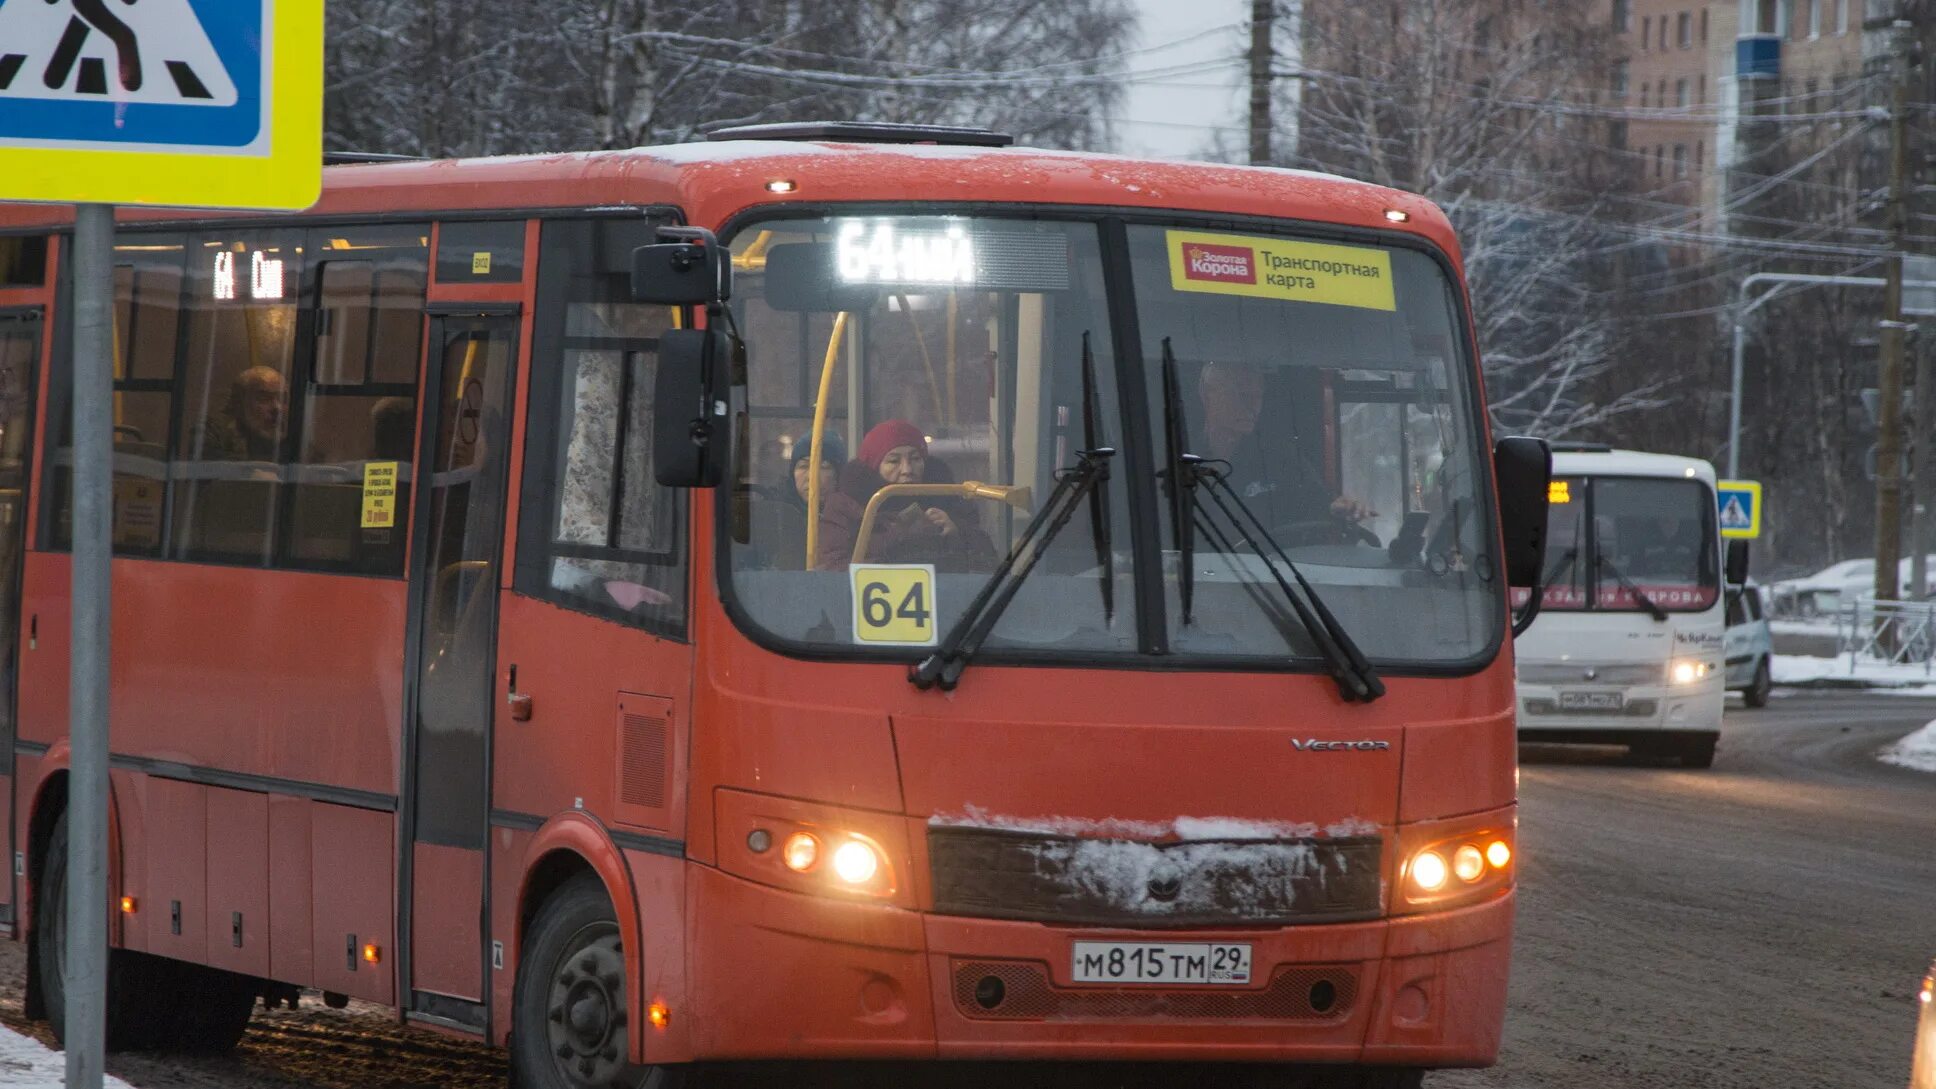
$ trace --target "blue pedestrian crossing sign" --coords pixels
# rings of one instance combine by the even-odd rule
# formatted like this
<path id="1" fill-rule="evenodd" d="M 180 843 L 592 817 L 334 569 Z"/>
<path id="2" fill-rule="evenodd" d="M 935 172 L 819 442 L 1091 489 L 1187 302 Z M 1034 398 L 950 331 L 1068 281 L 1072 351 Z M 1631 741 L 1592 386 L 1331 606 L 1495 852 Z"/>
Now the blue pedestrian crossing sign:
<path id="1" fill-rule="evenodd" d="M 1717 502 L 1721 535 L 1725 538 L 1751 539 L 1759 536 L 1762 517 L 1762 495 L 1760 483 L 1756 481 L 1734 480 L 1719 480 L 1717 484 Z"/>
<path id="2" fill-rule="evenodd" d="M 320 189 L 321 143 L 322 0 L 0 0 L 0 199 L 228 208 L 295 209 L 313 205 Z"/>

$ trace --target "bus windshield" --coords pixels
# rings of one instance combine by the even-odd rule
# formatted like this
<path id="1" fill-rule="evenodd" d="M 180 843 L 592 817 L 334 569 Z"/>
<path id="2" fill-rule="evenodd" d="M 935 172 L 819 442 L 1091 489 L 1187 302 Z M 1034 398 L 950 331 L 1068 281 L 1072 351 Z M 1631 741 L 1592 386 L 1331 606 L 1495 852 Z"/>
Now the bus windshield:
<path id="1" fill-rule="evenodd" d="M 1713 606 L 1719 595 L 1719 566 L 1715 536 L 1715 503 L 1712 491 L 1700 480 L 1634 476 L 1556 477 L 1549 494 L 1548 562 L 1543 609 L 1556 610 L 1650 611 L 1647 602 L 1664 611 L 1702 611 Z"/>
<path id="2" fill-rule="evenodd" d="M 1294 563 L 1369 659 L 1383 667 L 1476 663 L 1498 642 L 1502 613 L 1471 373 L 1454 286 L 1437 261 L 1413 249 L 1135 223 L 1109 243 L 1091 220 L 872 213 L 758 221 L 734 235 L 734 314 L 748 347 L 727 558 L 729 606 L 750 630 L 794 650 L 819 653 L 932 645 L 947 635 L 1085 449 L 1109 447 L 1108 472 L 1049 543 L 984 640 L 990 656 L 1057 658 L 1159 654 L 1250 668 L 1319 668 L 1320 645 L 1287 604 L 1278 581 Z M 1191 504 L 1170 502 L 1181 452 L 1206 475 Z M 1160 615 L 1138 615 L 1138 601 L 1164 603 Z"/>

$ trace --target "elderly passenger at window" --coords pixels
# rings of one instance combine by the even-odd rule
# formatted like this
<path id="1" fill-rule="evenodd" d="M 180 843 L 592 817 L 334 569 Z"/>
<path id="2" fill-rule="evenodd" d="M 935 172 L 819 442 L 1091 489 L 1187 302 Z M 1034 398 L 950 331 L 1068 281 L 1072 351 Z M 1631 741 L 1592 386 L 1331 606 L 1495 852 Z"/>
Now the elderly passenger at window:
<path id="1" fill-rule="evenodd" d="M 868 502 L 884 487 L 901 484 L 951 484 L 959 480 L 942 459 L 930 457 L 924 432 L 909 420 L 891 419 L 875 426 L 861 441 L 857 458 L 840 472 L 838 490 L 826 503 L 821 514 L 816 569 L 841 570 L 854 561 L 898 563 L 933 563 L 941 570 L 970 571 L 991 568 L 996 554 L 994 543 L 978 523 L 973 501 L 941 497 L 888 497 L 880 504 L 865 557 L 854 554 Z"/>

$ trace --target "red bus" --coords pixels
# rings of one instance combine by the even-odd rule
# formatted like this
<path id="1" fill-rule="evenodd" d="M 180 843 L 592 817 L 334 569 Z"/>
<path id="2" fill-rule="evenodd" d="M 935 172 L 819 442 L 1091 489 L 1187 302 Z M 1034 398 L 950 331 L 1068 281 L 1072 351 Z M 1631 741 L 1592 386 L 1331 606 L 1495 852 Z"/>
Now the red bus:
<path id="1" fill-rule="evenodd" d="M 634 151 L 329 166 L 320 203 L 300 215 L 124 213 L 116 239 L 109 1046 L 227 1048 L 244 1032 L 253 1001 L 311 990 L 393 1006 L 401 1022 L 506 1045 L 519 1086 L 672 1084 L 688 1063 L 735 1059 L 1221 1060 L 1320 1065 L 1345 1084 L 1411 1084 L 1423 1068 L 1491 1063 L 1500 1039 L 1514 903 L 1515 751 L 1507 585 L 1538 569 L 1545 448 L 1489 436 L 1457 245 L 1442 213 L 1423 199 L 1326 175 L 1007 148 L 991 133 L 803 125 Z M 60 1019 L 68 709 L 70 217 L 57 207 L 0 208 L 0 584 L 13 871 L 0 918 L 28 948 L 28 1013 Z"/>

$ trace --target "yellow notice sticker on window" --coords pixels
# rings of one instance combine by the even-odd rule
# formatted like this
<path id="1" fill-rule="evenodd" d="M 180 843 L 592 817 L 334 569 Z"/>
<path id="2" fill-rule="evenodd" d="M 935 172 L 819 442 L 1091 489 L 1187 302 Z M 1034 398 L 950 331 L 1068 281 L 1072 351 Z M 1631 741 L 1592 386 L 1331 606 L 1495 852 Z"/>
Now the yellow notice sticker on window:
<path id="1" fill-rule="evenodd" d="M 1396 309 L 1388 250 L 1286 240 L 1269 237 L 1169 230 L 1166 237 L 1172 288 L 1176 291 L 1235 295 L 1392 311 Z"/>
<path id="2" fill-rule="evenodd" d="M 492 254 L 488 251 L 473 252 L 471 267 L 474 275 L 487 275 L 491 272 L 492 260 Z"/>
<path id="3" fill-rule="evenodd" d="M 365 464 L 362 491 L 361 527 L 365 529 L 390 528 L 396 525 L 396 499 L 399 462 L 370 462 Z"/>
<path id="4" fill-rule="evenodd" d="M 924 564 L 854 564 L 849 566 L 853 603 L 854 642 L 865 645 L 931 646 L 937 642 L 934 597 L 935 567 Z"/>

